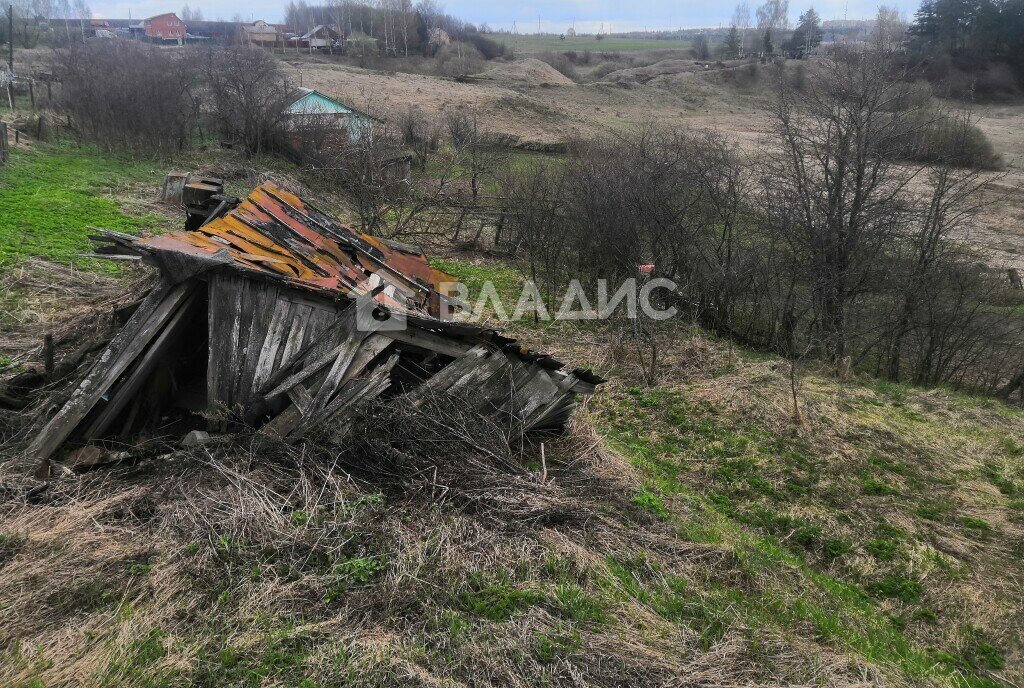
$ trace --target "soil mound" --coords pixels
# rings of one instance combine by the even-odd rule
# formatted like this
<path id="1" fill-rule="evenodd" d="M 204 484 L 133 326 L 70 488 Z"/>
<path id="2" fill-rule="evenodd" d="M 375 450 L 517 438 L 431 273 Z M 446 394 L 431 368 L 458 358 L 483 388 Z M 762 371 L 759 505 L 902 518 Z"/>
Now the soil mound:
<path id="1" fill-rule="evenodd" d="M 512 62 L 501 64 L 480 75 L 478 77 L 503 82 L 509 82 L 521 85 L 541 86 L 545 85 L 568 86 L 575 85 L 572 80 L 558 71 L 550 65 L 536 58 L 526 58 Z"/>

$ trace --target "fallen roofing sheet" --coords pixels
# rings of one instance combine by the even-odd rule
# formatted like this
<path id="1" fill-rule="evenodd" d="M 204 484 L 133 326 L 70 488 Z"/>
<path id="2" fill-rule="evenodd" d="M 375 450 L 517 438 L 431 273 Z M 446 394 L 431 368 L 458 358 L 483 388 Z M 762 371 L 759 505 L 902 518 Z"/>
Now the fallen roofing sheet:
<path id="1" fill-rule="evenodd" d="M 237 206 L 194 231 L 162 235 L 140 241 L 126 235 L 107 235 L 132 247 L 179 280 L 215 265 L 230 265 L 241 271 L 263 273 L 264 277 L 285 281 L 294 286 L 325 294 L 354 297 L 374 292 L 374 298 L 391 309 L 406 313 L 440 317 L 444 284 L 457 282 L 456 278 L 430 266 L 423 252 L 415 247 L 363 234 L 342 225 L 299 197 L 267 181 L 257 187 Z"/>

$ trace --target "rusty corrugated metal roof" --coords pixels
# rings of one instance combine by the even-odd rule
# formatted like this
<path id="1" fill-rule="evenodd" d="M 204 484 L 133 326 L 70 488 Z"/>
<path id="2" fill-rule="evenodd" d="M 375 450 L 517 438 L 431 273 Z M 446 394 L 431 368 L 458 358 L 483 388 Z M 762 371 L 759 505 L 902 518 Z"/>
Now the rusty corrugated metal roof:
<path id="1" fill-rule="evenodd" d="M 392 309 L 439 317 L 442 282 L 455 282 L 456 278 L 430 266 L 424 253 L 415 247 L 386 241 L 345 227 L 297 196 L 267 181 L 257 187 L 238 206 L 196 230 L 159 236 L 137 242 L 136 247 L 145 253 L 161 255 L 177 254 L 176 258 L 215 262 L 251 273 L 257 273 L 317 292 L 354 298 L 372 292 L 377 300 Z"/>

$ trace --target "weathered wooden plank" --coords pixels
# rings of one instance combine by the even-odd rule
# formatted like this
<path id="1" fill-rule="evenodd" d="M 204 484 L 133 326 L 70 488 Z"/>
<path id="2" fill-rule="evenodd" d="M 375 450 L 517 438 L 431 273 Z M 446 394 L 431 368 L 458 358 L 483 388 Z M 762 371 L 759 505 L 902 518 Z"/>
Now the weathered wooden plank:
<path id="1" fill-rule="evenodd" d="M 261 390 L 264 384 L 272 375 L 279 351 L 284 341 L 289 323 L 288 317 L 293 307 L 292 303 L 285 299 L 279 297 L 275 302 L 273 312 L 267 330 L 267 335 L 259 354 L 253 375 L 252 390 L 257 391 Z"/>
<path id="2" fill-rule="evenodd" d="M 288 368 L 282 368 L 280 374 L 272 376 L 266 386 L 273 385 L 272 389 L 264 394 L 264 398 L 269 401 L 286 392 L 291 386 L 301 383 L 331 363 L 337 364 L 339 357 L 343 355 L 347 347 L 351 347 L 349 328 L 354 326 L 354 308 L 342 313 L 329 335 L 324 335 L 319 342 L 312 342 L 305 352 L 300 352 Z M 340 343 L 332 345 L 335 336 L 344 337 Z M 294 372 L 290 372 L 297 366 L 301 367 Z"/>
<path id="3" fill-rule="evenodd" d="M 350 308 L 345 315 L 352 319 L 348 327 L 348 333 L 330 370 L 324 382 L 318 391 L 314 399 L 314 409 L 322 409 L 337 389 L 345 373 L 353 361 L 362 341 L 372 333 L 355 327 L 355 308 Z"/>
<path id="4" fill-rule="evenodd" d="M 285 409 L 262 427 L 258 434 L 268 437 L 276 437 L 285 439 L 290 431 L 300 423 L 302 419 L 301 413 L 298 407 L 294 404 L 289 404 Z"/>
<path id="5" fill-rule="evenodd" d="M 233 335 L 234 339 L 230 371 L 232 376 L 231 391 L 231 406 L 237 406 L 246 402 L 243 397 L 244 385 L 242 373 L 244 367 L 249 344 L 250 336 L 254 334 L 258 337 L 263 333 L 253 333 L 252 327 L 261 296 L 266 287 L 264 282 L 254 280 L 238 279 L 241 296 L 236 320 L 233 326 Z"/>
<path id="6" fill-rule="evenodd" d="M 432 351 L 456 358 L 462 355 L 471 349 L 471 345 L 457 340 L 447 338 L 431 332 L 413 327 L 409 327 L 403 330 L 389 331 L 388 335 L 397 341 L 420 347 Z"/>
<path id="7" fill-rule="evenodd" d="M 342 385 L 362 374 L 371 361 L 384 351 L 394 340 L 382 334 L 375 333 L 364 339 L 354 359 L 346 371 L 340 383 Z"/>
<path id="8" fill-rule="evenodd" d="M 240 372 L 239 397 L 239 402 L 246 406 L 252 399 L 255 391 L 254 380 L 256 373 L 256 369 L 267 342 L 269 328 L 280 291 L 275 285 L 267 283 L 262 286 L 257 298 L 255 309 L 251 323 L 249 341 L 245 355 L 245 362 Z"/>
<path id="9" fill-rule="evenodd" d="M 489 381 L 504 368 L 510 365 L 508 358 L 500 352 L 492 352 L 490 356 L 480 364 L 476 366 L 450 386 L 447 391 L 451 394 L 461 394 L 480 390 L 486 387 Z"/>
<path id="10" fill-rule="evenodd" d="M 342 387 L 340 393 L 324 408 L 305 416 L 295 403 L 291 404 L 262 428 L 260 434 L 283 438 L 290 442 L 294 442 L 316 425 L 346 407 L 365 399 L 376 398 L 390 386 L 389 373 L 399 359 L 397 352 L 385 362 L 374 368 L 365 376 L 348 380 Z M 380 345 L 380 341 L 368 342 L 367 351 L 374 349 Z M 358 357 L 350 369 L 360 363 Z M 315 382 L 310 388 L 316 387 Z M 390 344 L 390 339 L 385 345 Z"/>
<path id="11" fill-rule="evenodd" d="M 101 397 L 128 367 L 139 353 L 152 339 L 194 287 L 191 283 L 172 286 L 166 283 L 162 283 L 149 293 L 125 325 L 111 341 L 107 348 L 75 390 L 68 401 L 46 425 L 25 451 L 31 458 L 46 459 L 69 436 Z"/>
<path id="12" fill-rule="evenodd" d="M 94 439 L 102 436 L 111 424 L 135 396 L 139 390 L 150 378 L 156 368 L 184 330 L 189 321 L 190 309 L 196 298 L 196 293 L 192 292 L 186 300 L 180 305 L 155 339 L 142 356 L 137 359 L 130 374 L 121 384 L 111 390 L 108 404 L 84 432 L 85 439 Z"/>
<path id="13" fill-rule="evenodd" d="M 211 278 L 209 332 L 208 383 L 208 405 L 211 410 L 221 406 L 231 408 L 233 401 L 233 392 L 238 363 L 237 349 L 241 326 L 241 304 L 243 300 L 243 284 L 240 278 L 227 275 L 215 275 Z"/>
<path id="14" fill-rule="evenodd" d="M 558 387 L 551 379 L 545 370 L 537 366 L 538 370 L 532 379 L 522 388 L 514 394 L 506 410 L 521 420 L 527 419 L 537 408 L 554 400 L 559 394 Z"/>
<path id="15" fill-rule="evenodd" d="M 209 277 L 207 286 L 208 298 L 207 328 L 208 332 L 207 383 L 207 408 L 212 411 L 220 400 L 218 396 L 220 388 L 222 375 L 227 372 L 224 363 L 226 353 L 223 347 L 218 344 L 222 341 L 223 334 L 219 328 L 225 317 L 225 305 L 222 301 L 224 294 L 218 275 L 214 274 Z"/>
<path id="16" fill-rule="evenodd" d="M 305 416 L 312 413 L 313 399 L 305 387 L 300 384 L 296 384 L 289 389 L 287 393 L 289 398 L 298 410 L 301 415 Z"/>
<path id="17" fill-rule="evenodd" d="M 481 344 L 474 347 L 433 376 L 425 381 L 409 393 L 410 399 L 416 402 L 422 399 L 429 394 L 442 392 L 446 390 L 463 376 L 468 373 L 488 356 L 490 349 L 486 346 Z M 387 336 L 394 335 L 390 331 Z"/>
<path id="18" fill-rule="evenodd" d="M 287 392 L 292 386 L 302 383 L 328 365 L 335 361 L 346 345 L 343 341 L 332 349 L 320 355 L 310 356 L 311 360 L 303 360 L 301 369 L 284 378 L 269 391 L 263 395 L 266 400 L 272 400 Z M 269 382 L 274 383 L 273 377 Z"/>
<path id="19" fill-rule="evenodd" d="M 282 353 L 281 360 L 277 367 L 278 370 L 284 370 L 291 366 L 302 347 L 305 336 L 306 328 L 312 309 L 308 304 L 297 304 L 295 315 L 292 321 L 287 340 Z"/>
<path id="20" fill-rule="evenodd" d="M 353 379 L 345 385 L 336 397 L 324 408 L 315 412 L 312 416 L 302 418 L 300 423 L 288 435 L 288 442 L 297 441 L 316 425 L 362 403 L 376 398 L 390 387 L 390 372 L 399 359 L 398 353 L 394 353 L 384 362 L 377 366 L 365 377 Z"/>
<path id="21" fill-rule="evenodd" d="M 308 346 L 315 343 L 321 337 L 337 325 L 339 317 L 349 310 L 355 310 L 352 308 L 348 308 L 339 312 L 335 307 L 322 304 L 317 304 L 312 307 L 308 323 L 305 334 L 304 346 Z"/>

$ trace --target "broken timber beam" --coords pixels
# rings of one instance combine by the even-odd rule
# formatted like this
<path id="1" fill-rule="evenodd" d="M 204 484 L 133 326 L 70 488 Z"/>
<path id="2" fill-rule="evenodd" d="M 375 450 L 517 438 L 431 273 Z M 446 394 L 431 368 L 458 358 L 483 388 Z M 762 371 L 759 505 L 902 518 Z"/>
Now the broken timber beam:
<path id="1" fill-rule="evenodd" d="M 194 284 L 186 283 L 173 286 L 166 282 L 162 282 L 150 292 L 77 387 L 68 401 L 39 433 L 26 450 L 29 457 L 37 459 L 47 459 L 66 439 L 159 332 L 194 288 Z"/>

